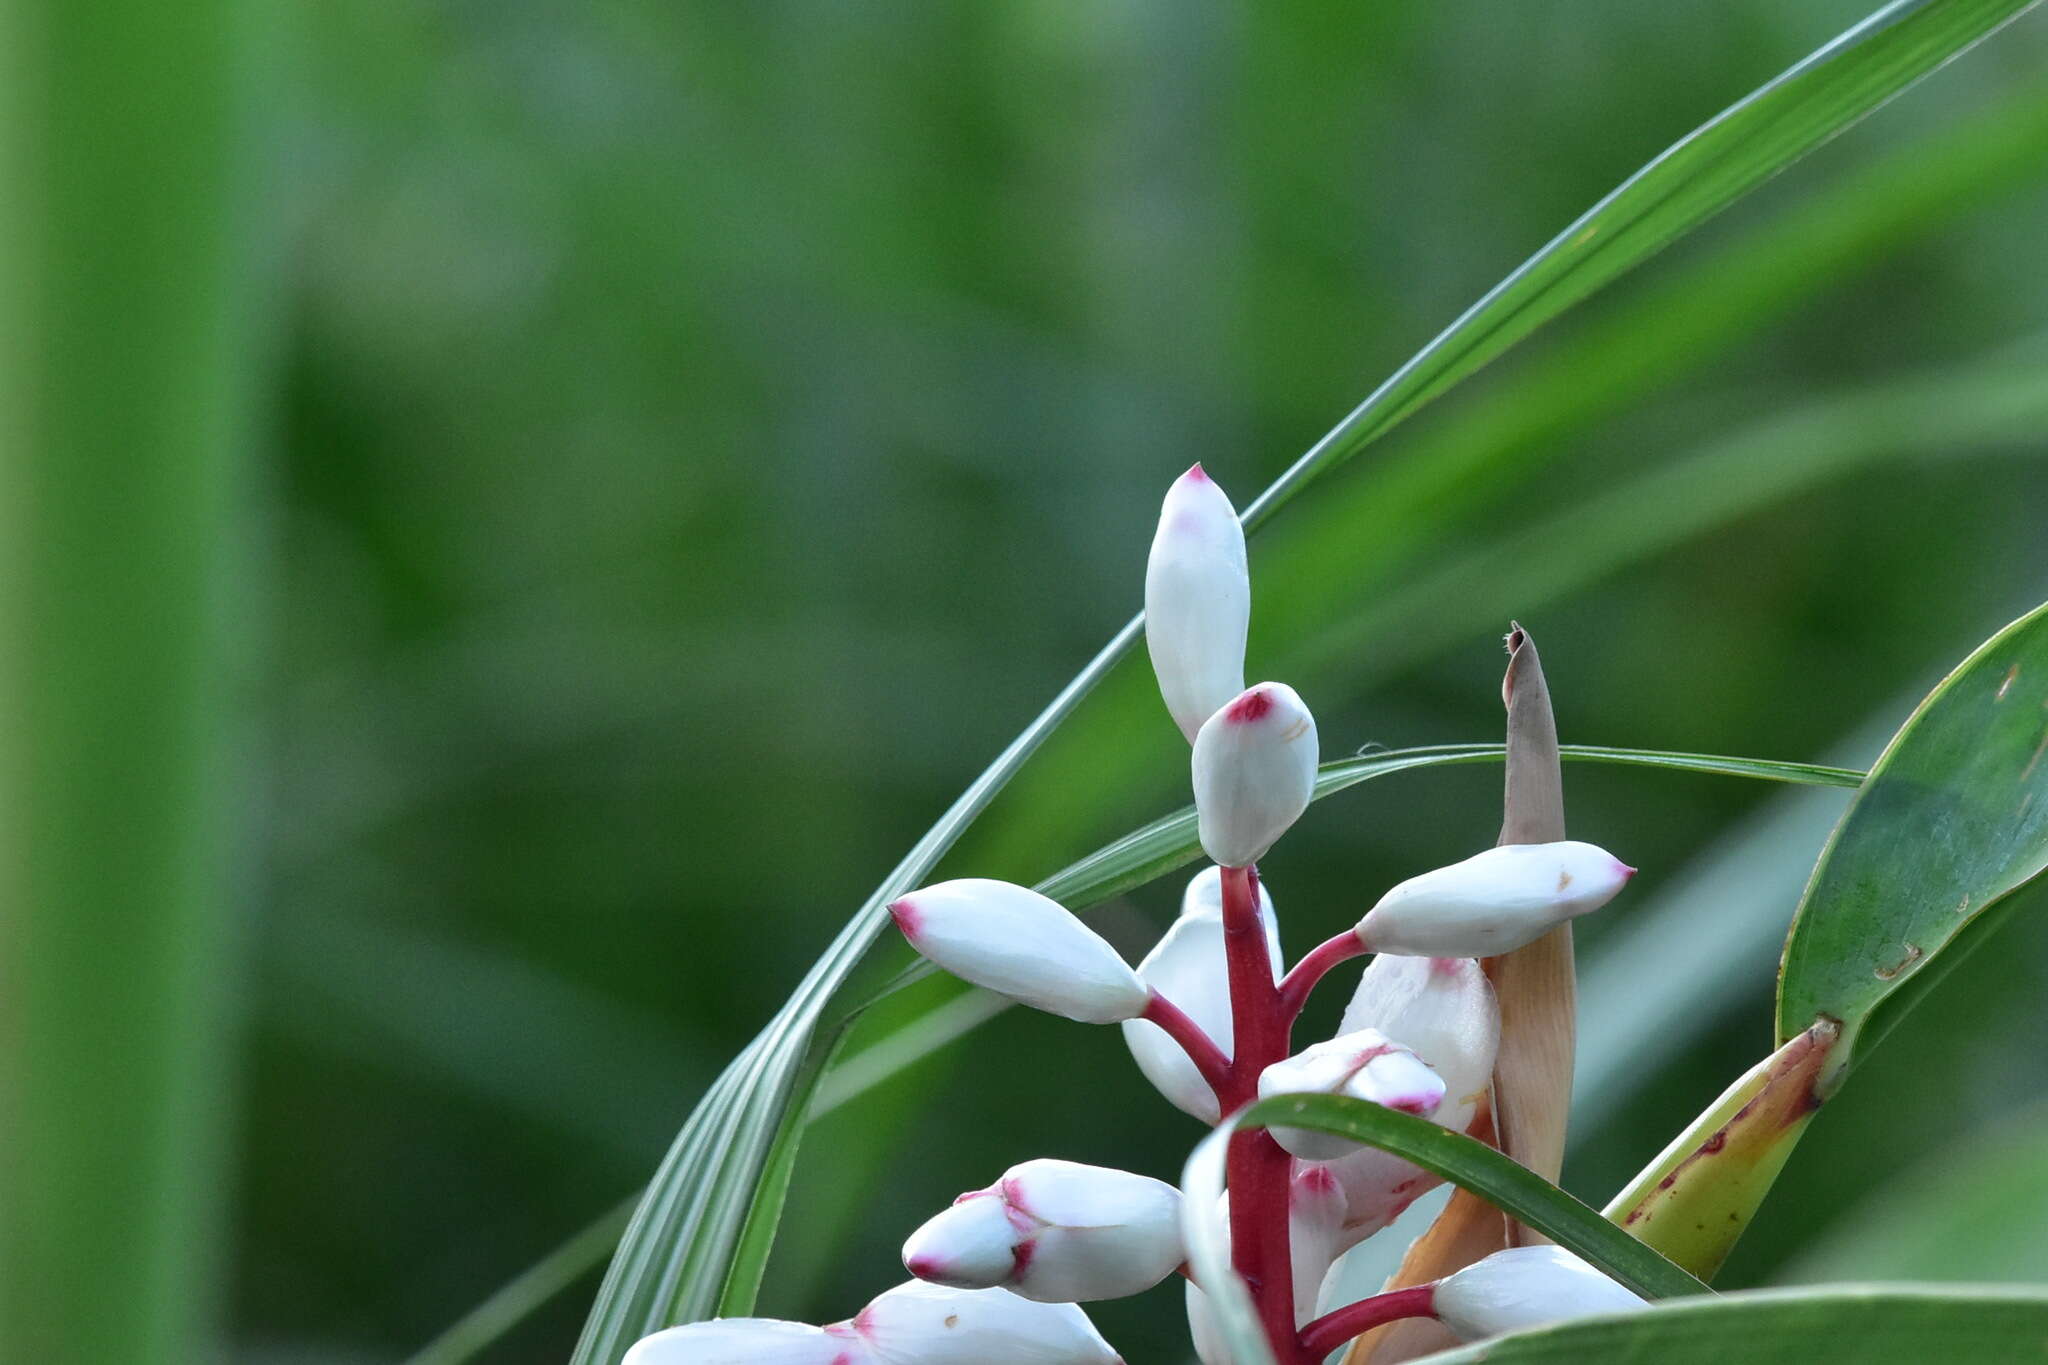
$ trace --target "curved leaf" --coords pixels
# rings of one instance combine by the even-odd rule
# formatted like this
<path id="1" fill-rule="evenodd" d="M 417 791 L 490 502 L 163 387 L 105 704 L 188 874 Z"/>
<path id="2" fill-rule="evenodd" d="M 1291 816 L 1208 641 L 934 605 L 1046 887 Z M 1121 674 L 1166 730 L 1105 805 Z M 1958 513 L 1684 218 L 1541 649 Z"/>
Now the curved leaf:
<path id="1" fill-rule="evenodd" d="M 1782 1042 L 1824 1017 L 1841 1022 L 1846 1046 L 1838 1049 L 1829 1073 L 1836 1079 L 1857 1054 L 1859 1030 L 1878 1006 L 1984 922 L 1987 911 L 2048 868 L 2048 606 L 2008 626 L 1971 655 L 1922 702 L 1877 761 L 1822 854 L 1790 929 L 1780 973 L 1777 1028 Z"/>
<path id="2" fill-rule="evenodd" d="M 1488 1201 L 1517 1221 L 1536 1230 L 1648 1299 L 1659 1299 L 1709 1293 L 1707 1285 L 1651 1247 L 1624 1232 L 1591 1207 L 1486 1144 L 1423 1119 L 1354 1097 L 1319 1093 L 1274 1096 L 1249 1106 L 1220 1132 L 1279 1125 L 1311 1129 L 1352 1139 L 1397 1155 Z"/>
<path id="3" fill-rule="evenodd" d="M 1853 1361 L 1861 1365 L 1920 1365 L 1929 1360 L 1967 1361 L 1972 1365 L 2039 1362 L 2048 1333 L 2048 1293 L 2032 1289 L 1999 1287 L 1933 1289 L 1906 1285 L 1854 1285 L 1815 1289 L 1753 1291 L 1663 1305 L 1646 1312 L 1584 1319 L 1500 1337 L 1430 1358 L 1433 1365 L 1534 1365 L 1538 1362 L 1653 1362 L 1658 1365 L 1810 1365 L 1814 1362 Z"/>

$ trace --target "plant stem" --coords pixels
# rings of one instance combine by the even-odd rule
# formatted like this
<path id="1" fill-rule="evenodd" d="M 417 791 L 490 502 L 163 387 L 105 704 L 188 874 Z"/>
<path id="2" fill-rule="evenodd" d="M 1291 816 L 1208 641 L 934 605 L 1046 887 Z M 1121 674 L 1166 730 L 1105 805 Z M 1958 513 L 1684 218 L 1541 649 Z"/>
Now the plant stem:
<path id="1" fill-rule="evenodd" d="M 1229 1108 L 1225 1097 L 1235 1092 L 1230 1059 L 1199 1025 L 1175 1004 L 1154 989 L 1142 1017 L 1161 1028 L 1180 1046 L 1216 1095 L 1220 1107 Z"/>
<path id="2" fill-rule="evenodd" d="M 1284 1365 L 1292 1365 L 1301 1357 L 1296 1337 L 1289 1217 L 1292 1160 L 1264 1129 L 1233 1134 L 1226 1155 L 1234 1268 L 1246 1281 L 1269 1342 Z M 1259 898 L 1255 868 L 1222 868 L 1222 915 L 1234 1030 L 1229 1096 L 1219 1095 L 1227 1112 L 1256 1097 L 1258 1077 L 1266 1067 L 1287 1056 L 1292 1019 L 1283 1012 L 1258 906 Z"/>
<path id="3" fill-rule="evenodd" d="M 1299 1334 L 1300 1351 L 1309 1360 L 1318 1360 L 1346 1342 L 1376 1327 L 1402 1319 L 1433 1316 L 1434 1283 L 1430 1283 L 1384 1293 L 1340 1308 L 1306 1325 Z"/>
<path id="4" fill-rule="evenodd" d="M 1309 995 L 1327 972 L 1341 963 L 1366 954 L 1370 951 L 1354 930 L 1348 930 L 1320 945 L 1300 961 L 1286 976 L 1279 989 L 1280 1008 L 1290 1024 L 1297 1018 Z"/>

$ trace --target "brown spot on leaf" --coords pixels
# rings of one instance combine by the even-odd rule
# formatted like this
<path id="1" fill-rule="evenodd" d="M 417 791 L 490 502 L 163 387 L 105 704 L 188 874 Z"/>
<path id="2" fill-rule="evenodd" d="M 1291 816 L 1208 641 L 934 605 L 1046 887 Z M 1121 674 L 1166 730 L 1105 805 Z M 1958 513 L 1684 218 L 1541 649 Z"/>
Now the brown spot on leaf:
<path id="1" fill-rule="evenodd" d="M 1879 980 L 1888 981 L 1893 980 L 1924 956 L 1924 951 L 1917 945 L 1908 942 L 1904 946 L 1906 950 L 1905 955 L 1896 963 L 1888 967 L 1878 967 L 1872 970 Z"/>
<path id="2" fill-rule="evenodd" d="M 2019 666 L 2016 662 L 2010 668 L 1999 686 L 1995 695 L 1995 700 L 2004 700 L 2020 672 Z"/>

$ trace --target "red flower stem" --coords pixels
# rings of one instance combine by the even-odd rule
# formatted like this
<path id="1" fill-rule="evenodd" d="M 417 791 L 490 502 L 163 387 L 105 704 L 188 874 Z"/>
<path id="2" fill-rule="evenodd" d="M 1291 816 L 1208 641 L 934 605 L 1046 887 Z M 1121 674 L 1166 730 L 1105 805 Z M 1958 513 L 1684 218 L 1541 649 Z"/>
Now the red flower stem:
<path id="1" fill-rule="evenodd" d="M 1434 1284 L 1425 1284 L 1382 1294 L 1347 1305 L 1307 1324 L 1298 1335 L 1301 1351 L 1308 1359 L 1318 1361 L 1338 1347 L 1371 1329 L 1401 1319 L 1433 1316 Z"/>
<path id="2" fill-rule="evenodd" d="M 1297 1018 L 1313 989 L 1327 972 L 1343 962 L 1366 954 L 1370 951 L 1354 931 L 1348 930 L 1319 946 L 1306 956 L 1289 972 L 1279 988 L 1280 1007 L 1289 1023 Z"/>
<path id="3" fill-rule="evenodd" d="M 1289 1219 L 1292 1160 L 1265 1130 L 1235 1132 L 1228 1142 L 1226 1165 L 1234 1268 L 1246 1282 L 1265 1333 L 1282 1365 L 1297 1365 L 1302 1360 L 1296 1334 Z M 1258 1078 L 1265 1068 L 1287 1056 L 1292 1018 L 1283 1012 L 1263 926 L 1258 913 L 1259 895 L 1254 868 L 1222 868 L 1222 916 L 1234 1031 L 1229 1093 L 1218 1093 L 1226 1114 L 1256 1098 Z"/>
<path id="4" fill-rule="evenodd" d="M 1160 1027 L 1181 1047 L 1218 1098 L 1219 1104 L 1227 1108 L 1225 1097 L 1234 1090 L 1230 1060 L 1200 1026 L 1175 1004 L 1154 989 L 1141 1017 Z"/>

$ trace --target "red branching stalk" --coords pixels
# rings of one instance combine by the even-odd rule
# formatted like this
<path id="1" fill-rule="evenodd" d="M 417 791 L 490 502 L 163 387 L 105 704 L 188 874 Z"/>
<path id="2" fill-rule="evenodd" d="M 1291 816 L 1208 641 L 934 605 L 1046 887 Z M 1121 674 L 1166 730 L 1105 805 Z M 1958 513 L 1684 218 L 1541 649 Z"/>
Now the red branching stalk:
<path id="1" fill-rule="evenodd" d="M 1279 989 L 1279 1003 L 1284 1016 L 1290 1023 L 1298 1017 L 1310 993 L 1325 974 L 1339 964 L 1365 954 L 1370 951 L 1354 931 L 1348 930 L 1322 944 L 1302 959 L 1286 976 Z"/>
<path id="2" fill-rule="evenodd" d="M 1180 1046 L 1222 1104 L 1224 1095 L 1232 1091 L 1234 1084 L 1230 1059 L 1199 1025 L 1174 1003 L 1154 989 L 1141 1017 L 1160 1027 Z"/>
<path id="3" fill-rule="evenodd" d="M 1307 1360 L 1318 1361 L 1338 1347 L 1369 1330 L 1400 1319 L 1433 1316 L 1434 1284 L 1425 1284 L 1380 1294 L 1345 1306 L 1306 1324 L 1299 1334 L 1300 1349 Z"/>
<path id="4" fill-rule="evenodd" d="M 1266 1336 L 1284 1365 L 1302 1360 L 1296 1333 L 1289 1218 L 1292 1159 L 1263 1129 L 1234 1133 L 1227 1150 L 1227 1177 L 1234 1267 L 1247 1283 Z M 1292 1018 L 1283 1009 L 1258 911 L 1259 896 L 1255 869 L 1247 867 L 1222 869 L 1222 916 L 1234 1031 L 1229 1093 L 1218 1092 L 1226 1114 L 1255 1098 L 1261 1072 L 1288 1054 Z"/>

